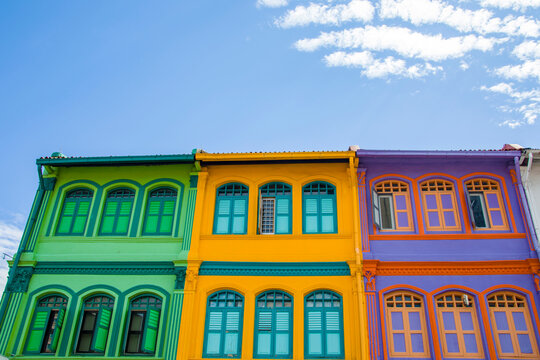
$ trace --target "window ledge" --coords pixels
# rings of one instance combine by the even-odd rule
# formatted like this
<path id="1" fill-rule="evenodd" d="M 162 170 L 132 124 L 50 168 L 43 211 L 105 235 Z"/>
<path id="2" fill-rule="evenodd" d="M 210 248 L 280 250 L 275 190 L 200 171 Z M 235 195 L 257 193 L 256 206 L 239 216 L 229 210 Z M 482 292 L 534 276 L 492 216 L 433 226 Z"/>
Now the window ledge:
<path id="1" fill-rule="evenodd" d="M 277 234 L 273 235 L 267 234 L 244 235 L 240 234 L 224 235 L 213 235 L 201 235 L 200 238 L 202 240 L 255 240 L 259 241 L 266 240 L 299 240 L 322 239 L 334 239 L 338 240 L 343 239 L 352 239 L 352 234 L 345 235 L 341 234 Z"/>
<path id="2" fill-rule="evenodd" d="M 405 234 L 381 235 L 382 234 L 374 235 L 369 235 L 369 240 L 464 240 L 497 239 L 512 239 L 525 238 L 527 234 L 523 233 L 476 233 L 472 234 L 460 233 L 458 234 L 425 234 L 421 235 L 419 234 L 409 235 Z"/>

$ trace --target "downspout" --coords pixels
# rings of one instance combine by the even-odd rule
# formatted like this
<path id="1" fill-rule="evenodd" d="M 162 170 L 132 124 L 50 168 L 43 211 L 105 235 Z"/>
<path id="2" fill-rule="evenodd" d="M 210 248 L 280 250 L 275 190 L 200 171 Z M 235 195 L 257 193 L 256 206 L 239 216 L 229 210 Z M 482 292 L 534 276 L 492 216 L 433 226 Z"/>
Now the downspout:
<path id="1" fill-rule="evenodd" d="M 13 265 L 9 268 L 8 275 L 8 280 L 6 284 L 1 308 L 0 309 L 0 324 L 2 324 L 4 319 L 9 297 L 12 292 L 10 288 L 15 276 L 20 259 L 29 239 L 36 221 L 39 210 L 42 204 L 44 192 L 44 183 L 41 164 L 37 167 L 39 179 L 39 184 L 35 199 L 35 205 L 32 210 L 17 252 L 13 261 Z"/>
<path id="2" fill-rule="evenodd" d="M 518 188 L 520 196 L 522 200 L 524 210 L 527 224 L 525 225 L 528 227 L 531 238 L 533 245 L 538 257 L 540 258 L 540 249 L 538 245 L 538 241 L 535 230 L 533 225 L 532 218 L 530 213 L 528 201 L 524 191 L 520 170 L 520 166 L 519 157 L 514 157 L 514 162 Z"/>

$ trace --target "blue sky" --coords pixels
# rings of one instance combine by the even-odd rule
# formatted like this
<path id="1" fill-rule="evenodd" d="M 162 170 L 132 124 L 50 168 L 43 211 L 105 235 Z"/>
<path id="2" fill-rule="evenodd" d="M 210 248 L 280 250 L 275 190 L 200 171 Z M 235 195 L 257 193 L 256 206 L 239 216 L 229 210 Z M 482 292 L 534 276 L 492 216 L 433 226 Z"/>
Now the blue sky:
<path id="1" fill-rule="evenodd" d="M 0 251 L 14 254 L 37 184 L 35 159 L 59 150 L 69 156 L 189 153 L 193 147 L 217 152 L 230 151 L 342 150 L 353 144 L 372 149 L 461 149 L 500 148 L 505 142 L 538 148 L 540 104 L 540 0 L 476 0 L 472 1 L 388 0 L 299 1 L 293 0 L 195 1 L 53 1 L 4 0 L 0 4 L 0 142 L 5 173 L 0 179 Z"/>

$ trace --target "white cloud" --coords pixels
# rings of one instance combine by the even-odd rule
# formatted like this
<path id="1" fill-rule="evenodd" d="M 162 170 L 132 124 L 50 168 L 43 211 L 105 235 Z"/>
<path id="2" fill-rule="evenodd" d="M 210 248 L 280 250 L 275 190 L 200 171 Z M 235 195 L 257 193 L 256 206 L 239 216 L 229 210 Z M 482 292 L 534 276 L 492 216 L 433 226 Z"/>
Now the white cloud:
<path id="1" fill-rule="evenodd" d="M 469 67 L 469 64 L 464 61 L 461 61 L 459 66 L 460 66 L 461 69 L 465 71 L 465 70 L 469 69 L 470 65 Z"/>
<path id="2" fill-rule="evenodd" d="M 508 9 L 519 10 L 523 11 L 530 7 L 534 8 L 535 7 L 540 7 L 540 0 L 482 0 L 481 5 L 485 7 L 495 7 L 503 9 Z"/>
<path id="3" fill-rule="evenodd" d="M 288 0 L 257 0 L 257 6 L 260 7 L 265 7 L 276 8 L 286 6 L 288 5 Z"/>
<path id="4" fill-rule="evenodd" d="M 312 3 L 308 6 L 298 6 L 291 10 L 287 11 L 285 15 L 275 21 L 275 24 L 283 28 L 289 28 L 297 26 L 305 26 L 311 24 L 338 25 L 344 22 L 357 21 L 369 22 L 373 19 L 374 11 L 373 5 L 368 0 L 353 0 L 346 4 L 339 4 L 334 6 L 317 4 Z"/>
<path id="5" fill-rule="evenodd" d="M 11 223 L 7 223 L 3 221 L 0 221 L 0 291 L 3 291 L 7 280 L 8 269 L 7 260 L 2 259 L 4 253 L 13 256 L 17 250 L 20 239 L 21 239 L 23 230 L 16 225 Z"/>
<path id="6" fill-rule="evenodd" d="M 529 78 L 535 78 L 540 82 L 540 58 L 535 60 L 530 60 L 526 61 L 521 64 L 517 65 L 508 65 L 495 69 L 495 73 L 503 78 L 519 80 L 523 80 Z"/>
<path id="7" fill-rule="evenodd" d="M 494 17 L 492 12 L 485 9 L 473 10 L 457 8 L 442 1 L 436 0 L 381 0 L 379 14 L 382 19 L 393 18 L 400 18 L 415 25 L 430 24 L 445 24 L 452 27 L 461 32 L 476 32 L 481 34 L 496 33 L 503 33 L 509 35 L 521 35 L 525 36 L 536 37 L 540 35 L 540 22 L 534 19 L 528 18 L 524 16 L 515 17 L 511 15 L 507 16 L 503 19 Z"/>
<path id="8" fill-rule="evenodd" d="M 444 38 L 440 35 L 427 35 L 402 27 L 391 27 L 383 25 L 381 26 L 369 26 L 334 32 L 323 32 L 316 38 L 298 40 L 295 44 L 296 49 L 303 51 L 314 51 L 322 47 L 351 48 L 361 48 L 374 51 L 392 50 L 405 57 L 418 58 L 434 61 L 440 61 L 450 58 L 458 58 L 473 50 L 486 51 L 492 50 L 494 45 L 504 40 L 472 35 L 448 38 Z"/>
<path id="9" fill-rule="evenodd" d="M 514 48 L 512 53 L 519 58 L 523 60 L 529 59 L 540 58 L 540 41 L 525 41 Z"/>
<path id="10" fill-rule="evenodd" d="M 481 90 L 498 94 L 507 95 L 515 103 L 511 106 L 505 105 L 499 109 L 507 113 L 516 113 L 521 116 L 521 119 L 517 119 L 505 120 L 498 125 L 514 128 L 526 124 L 531 125 L 535 123 L 540 114 L 540 89 L 534 89 L 526 91 L 519 91 L 514 88 L 514 84 L 502 82 L 490 87 L 482 86 Z"/>
<path id="11" fill-rule="evenodd" d="M 325 63 L 329 66 L 334 67 L 338 66 L 355 67 L 359 67 L 363 69 L 362 74 L 369 78 L 384 78 L 391 75 L 409 78 L 417 78 L 436 73 L 443 68 L 439 66 L 435 67 L 428 63 L 422 64 L 417 64 L 407 67 L 406 62 L 401 59 L 396 59 L 390 56 L 382 60 L 375 59 L 370 51 L 364 51 L 362 52 L 347 53 L 345 52 L 335 52 L 324 57 Z"/>

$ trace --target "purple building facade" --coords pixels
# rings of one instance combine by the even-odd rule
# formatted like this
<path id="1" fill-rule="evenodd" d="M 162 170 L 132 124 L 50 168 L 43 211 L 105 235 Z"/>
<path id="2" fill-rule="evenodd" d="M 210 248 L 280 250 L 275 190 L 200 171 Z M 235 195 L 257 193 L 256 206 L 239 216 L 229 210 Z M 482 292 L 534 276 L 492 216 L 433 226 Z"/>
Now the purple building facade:
<path id="1" fill-rule="evenodd" d="M 363 258 L 370 351 L 371 359 L 540 359 L 539 344 L 540 264 L 534 247 L 537 243 L 523 191 L 519 168 L 520 151 L 392 151 L 358 150 L 358 176 Z"/>

